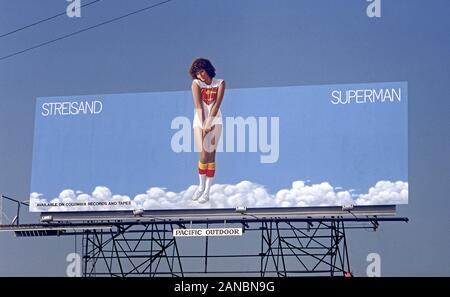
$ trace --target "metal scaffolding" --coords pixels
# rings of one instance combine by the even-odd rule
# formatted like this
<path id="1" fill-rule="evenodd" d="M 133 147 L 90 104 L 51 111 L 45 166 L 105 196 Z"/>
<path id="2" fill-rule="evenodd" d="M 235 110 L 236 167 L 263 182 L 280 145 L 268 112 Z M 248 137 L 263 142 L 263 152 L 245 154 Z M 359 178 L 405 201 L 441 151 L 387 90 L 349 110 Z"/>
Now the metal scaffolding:
<path id="1" fill-rule="evenodd" d="M 259 238 L 259 251 L 257 247 L 257 241 L 252 240 L 250 251 L 226 253 L 211 249 L 211 242 L 218 239 L 211 237 L 198 238 L 189 240 L 202 241 L 202 249 L 196 249 L 195 253 L 184 252 L 183 246 L 176 237 L 172 236 L 174 229 L 192 227 L 192 223 L 184 223 L 158 222 L 133 224 L 126 226 L 116 225 L 108 231 L 100 230 L 88 230 L 83 233 L 83 276 L 171 276 L 176 277 L 210 275 L 233 275 L 269 277 L 276 276 L 280 277 L 304 275 L 331 276 L 352 276 L 346 233 L 346 229 L 377 229 L 380 219 L 311 218 L 299 221 L 286 219 L 247 220 L 239 222 L 245 230 L 244 237 L 253 231 Z M 231 259 L 246 260 L 253 265 L 243 269 L 224 269 L 224 264 Z M 197 261 L 196 269 L 190 268 L 192 261 Z M 213 223 L 207 221 L 207 226 L 213 227 Z M 206 222 L 197 222 L 203 227 Z M 214 260 L 219 265 L 211 265 Z"/>
<path id="2" fill-rule="evenodd" d="M 367 208 L 356 208 L 350 214 L 343 212 L 339 215 L 301 216 L 297 214 L 281 217 L 260 216 L 250 213 L 221 217 L 173 218 L 175 217 L 157 218 L 153 216 L 133 217 L 132 213 L 128 214 L 102 215 L 91 215 L 89 220 L 85 220 L 90 215 L 83 214 L 73 217 L 65 215 L 63 219 L 57 215 L 41 214 L 41 224 L 18 224 L 18 219 L 12 224 L 0 225 L 0 231 L 12 231 L 17 237 L 51 236 L 82 236 L 82 275 L 86 277 L 101 276 L 146 276 L 150 277 L 163 276 L 179 277 L 192 276 L 242 276 L 281 277 L 305 275 L 326 276 L 352 276 L 346 231 L 350 229 L 368 229 L 377 230 L 381 222 L 408 221 L 407 217 L 379 216 L 373 213 Z M 243 235 L 232 239 L 225 237 L 173 237 L 173 231 L 177 229 L 214 228 L 217 227 L 242 227 Z"/>

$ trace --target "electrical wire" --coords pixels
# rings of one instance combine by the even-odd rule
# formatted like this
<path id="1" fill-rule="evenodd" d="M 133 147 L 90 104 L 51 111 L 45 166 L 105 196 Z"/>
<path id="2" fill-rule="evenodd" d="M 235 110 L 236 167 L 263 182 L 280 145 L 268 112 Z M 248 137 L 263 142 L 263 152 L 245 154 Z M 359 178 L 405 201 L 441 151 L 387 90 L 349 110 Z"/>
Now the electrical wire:
<path id="1" fill-rule="evenodd" d="M 9 32 L 0 35 L 0 38 L 16 33 L 23 30 L 37 25 L 56 18 L 63 15 L 66 15 L 67 12 L 65 11 L 61 13 L 55 15 L 41 20 L 36 22 L 19 28 Z M 102 0 L 96 0 L 80 6 L 82 8 L 98 2 Z"/>
<path id="2" fill-rule="evenodd" d="M 2 57 L 0 57 L 0 61 L 4 60 L 23 53 L 39 48 L 44 46 L 73 36 L 87 31 L 107 24 L 111 23 L 130 16 L 139 13 L 156 7 L 168 3 L 174 0 L 167 0 L 158 3 L 126 14 L 100 23 L 74 32 L 70 33 L 49 41 L 44 42 L 17 52 L 12 53 Z"/>

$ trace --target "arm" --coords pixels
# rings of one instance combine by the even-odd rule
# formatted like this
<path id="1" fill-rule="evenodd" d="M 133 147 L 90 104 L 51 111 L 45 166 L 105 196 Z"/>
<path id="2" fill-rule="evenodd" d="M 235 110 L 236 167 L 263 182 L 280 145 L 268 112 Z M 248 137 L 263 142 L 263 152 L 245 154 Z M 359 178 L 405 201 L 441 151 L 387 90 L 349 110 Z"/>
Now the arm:
<path id="1" fill-rule="evenodd" d="M 212 107 L 211 111 L 206 122 L 205 126 L 207 130 L 211 130 L 211 124 L 214 118 L 217 114 L 220 108 L 220 106 L 223 100 L 225 89 L 226 85 L 224 79 L 221 84 L 219 86 L 218 93 L 216 101 Z"/>
<path id="2" fill-rule="evenodd" d="M 193 81 L 192 82 L 192 86 L 191 86 L 194 104 L 195 110 L 202 124 L 204 123 L 204 112 L 203 107 L 201 103 L 201 90 L 199 86 Z"/>

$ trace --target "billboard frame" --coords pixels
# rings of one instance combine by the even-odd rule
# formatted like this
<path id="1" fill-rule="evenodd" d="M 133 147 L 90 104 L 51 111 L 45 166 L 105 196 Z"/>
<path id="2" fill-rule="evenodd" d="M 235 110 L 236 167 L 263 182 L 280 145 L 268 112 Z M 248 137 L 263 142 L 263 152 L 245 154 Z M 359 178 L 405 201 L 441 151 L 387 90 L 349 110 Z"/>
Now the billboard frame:
<path id="1" fill-rule="evenodd" d="M 187 221 L 201 222 L 202 221 L 221 221 L 225 220 L 258 219 L 276 218 L 280 217 L 292 219 L 336 217 L 351 218 L 369 216 L 395 216 L 396 212 L 396 205 L 380 205 L 358 206 L 349 205 L 351 206 L 329 206 L 286 208 L 261 208 L 247 209 L 243 208 L 229 209 L 224 209 L 158 210 L 153 211 L 140 209 L 132 211 L 102 211 L 80 212 L 41 212 L 41 222 L 58 221 L 72 222 L 81 221 L 106 221 L 110 220 L 133 221 Z"/>

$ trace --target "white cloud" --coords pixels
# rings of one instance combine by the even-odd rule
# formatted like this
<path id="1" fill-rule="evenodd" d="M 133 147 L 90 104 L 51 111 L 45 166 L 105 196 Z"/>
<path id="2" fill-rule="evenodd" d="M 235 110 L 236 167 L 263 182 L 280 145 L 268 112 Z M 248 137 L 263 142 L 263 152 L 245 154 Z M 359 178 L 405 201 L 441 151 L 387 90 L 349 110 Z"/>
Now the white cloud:
<path id="1" fill-rule="evenodd" d="M 356 205 L 368 205 L 391 204 L 404 204 L 408 203 L 408 183 L 400 181 L 395 182 L 387 181 L 378 181 L 375 186 L 370 188 L 368 193 L 360 195 L 356 200 Z"/>
<path id="2" fill-rule="evenodd" d="M 334 187 L 327 182 L 323 182 L 319 184 L 306 185 L 304 181 L 294 181 L 290 189 L 282 189 L 274 194 L 268 193 L 264 186 L 248 181 L 242 181 L 236 185 L 226 184 L 216 184 L 212 186 L 210 194 L 210 202 L 203 204 L 190 200 L 197 186 L 191 186 L 180 192 L 170 192 L 166 188 L 154 187 L 148 189 L 146 193 L 138 194 L 132 199 L 128 196 L 113 194 L 106 186 L 97 186 L 90 195 L 82 192 L 69 189 L 62 191 L 58 197 L 50 200 L 51 205 L 36 205 L 40 203 L 49 203 L 38 193 L 30 193 L 31 211 L 81 211 L 104 210 L 131 210 L 137 208 L 142 208 L 151 210 L 168 209 L 205 209 L 234 208 L 238 206 L 245 206 L 249 208 L 280 207 L 334 206 L 339 206 L 347 204 L 364 205 L 393 204 L 403 204 L 408 202 L 408 183 L 400 181 L 395 182 L 385 181 L 378 181 L 375 186 L 370 188 L 368 194 L 354 195 L 353 189 L 344 190 L 340 187 Z"/>
<path id="3" fill-rule="evenodd" d="M 106 201 L 111 200 L 112 196 L 112 194 L 110 190 L 106 187 L 102 186 L 97 186 L 94 191 L 93 190 L 92 197 L 96 200 L 101 200 Z"/>

